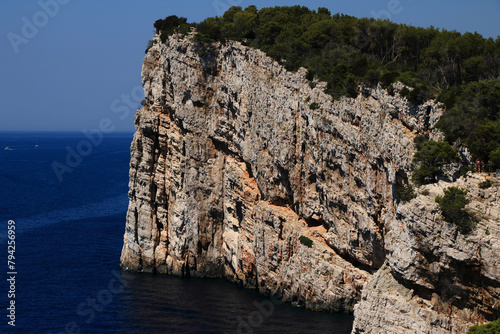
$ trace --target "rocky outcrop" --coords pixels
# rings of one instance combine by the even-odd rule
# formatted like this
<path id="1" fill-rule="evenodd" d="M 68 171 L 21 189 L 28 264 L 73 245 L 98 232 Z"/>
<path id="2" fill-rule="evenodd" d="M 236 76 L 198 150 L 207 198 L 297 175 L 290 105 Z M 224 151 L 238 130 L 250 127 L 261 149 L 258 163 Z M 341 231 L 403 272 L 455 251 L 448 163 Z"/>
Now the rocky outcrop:
<path id="1" fill-rule="evenodd" d="M 352 312 L 358 300 L 356 330 L 367 330 L 363 316 L 377 295 L 370 287 L 378 280 L 398 285 L 404 293 L 424 294 L 428 298 L 437 276 L 423 276 L 423 270 L 441 270 L 443 277 L 463 264 L 481 268 L 484 258 L 461 262 L 456 259 L 470 255 L 473 249 L 464 238 L 465 254 L 455 247 L 460 236 L 449 226 L 445 233 L 433 229 L 447 224 L 435 222 L 436 208 L 432 217 L 414 202 L 400 206 L 393 196 L 395 188 L 407 183 L 414 151 L 413 137 L 431 131 L 442 112 L 432 101 L 415 108 L 397 93 L 393 97 L 382 89 L 362 88 L 358 98 L 335 101 L 323 91 L 323 84 L 311 85 L 305 77 L 305 70 L 290 72 L 260 51 L 248 48 L 236 42 L 208 46 L 192 41 L 189 36 L 173 35 L 164 45 L 155 34 L 154 43 L 144 59 L 142 77 L 145 93 L 145 106 L 136 115 L 136 131 L 131 149 L 129 205 L 121 266 L 128 270 L 203 277 L 224 277 L 261 292 L 311 309 L 335 312 Z M 426 245 L 432 242 L 448 248 L 427 260 Z M 498 282 L 499 276 L 491 262 L 487 283 Z M 311 248 L 298 240 L 303 235 L 314 241 Z M 386 301 L 395 297 L 394 291 L 387 291 Z M 435 263 L 442 260 L 450 261 L 437 269 Z M 455 302 L 456 309 L 465 309 L 466 305 Z M 421 238 L 416 238 L 416 229 L 423 229 Z M 422 286 L 422 290 L 411 290 L 413 286 Z M 417 302 L 415 310 L 423 308 Z"/>
<path id="2" fill-rule="evenodd" d="M 356 307 L 353 333 L 465 333 L 472 324 L 496 319 L 500 314 L 500 202 L 500 184 L 487 189 L 480 189 L 479 185 L 485 178 L 475 173 L 452 183 L 442 182 L 420 188 L 418 197 L 408 203 L 398 206 L 395 218 L 388 225 L 388 232 L 385 239 L 387 258 L 386 264 L 373 277 L 364 289 L 361 301 Z M 467 189 L 472 200 L 468 209 L 476 214 L 480 221 L 470 234 L 465 235 L 459 232 L 457 226 L 443 221 L 434 197 L 443 195 L 443 189 L 452 186 Z"/>

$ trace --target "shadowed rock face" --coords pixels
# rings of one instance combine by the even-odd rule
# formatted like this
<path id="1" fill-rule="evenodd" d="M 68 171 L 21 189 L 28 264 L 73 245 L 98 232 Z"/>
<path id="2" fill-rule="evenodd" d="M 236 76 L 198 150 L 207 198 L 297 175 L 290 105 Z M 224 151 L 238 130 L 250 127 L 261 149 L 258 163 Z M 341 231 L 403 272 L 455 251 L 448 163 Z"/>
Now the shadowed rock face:
<path id="1" fill-rule="evenodd" d="M 131 148 L 129 205 L 121 266 L 129 270 L 202 277 L 223 277 L 259 291 L 314 310 L 352 312 L 365 284 L 380 267 L 377 278 L 383 275 L 406 288 L 422 284 L 420 270 L 407 271 L 401 263 L 414 260 L 398 248 L 387 244 L 395 240 L 419 250 L 428 240 L 406 231 L 411 221 L 418 225 L 422 209 L 411 204 L 401 206 L 392 198 L 395 187 L 407 183 L 414 151 L 413 137 L 431 130 L 442 112 L 431 101 L 415 109 L 397 94 L 393 98 L 385 90 L 364 88 L 358 98 L 334 101 L 322 91 L 322 83 L 311 89 L 304 70 L 289 72 L 263 53 L 234 42 L 205 48 L 185 36 L 174 35 L 163 45 L 155 34 L 155 43 L 144 59 L 142 74 L 146 106 L 136 113 L 136 133 Z M 304 246 L 298 239 L 303 235 L 314 241 L 311 248 Z M 358 310 L 368 307 L 369 298 L 364 298 Z M 498 283 L 498 272 L 490 274 Z M 421 261 L 412 264 L 420 269 Z"/>

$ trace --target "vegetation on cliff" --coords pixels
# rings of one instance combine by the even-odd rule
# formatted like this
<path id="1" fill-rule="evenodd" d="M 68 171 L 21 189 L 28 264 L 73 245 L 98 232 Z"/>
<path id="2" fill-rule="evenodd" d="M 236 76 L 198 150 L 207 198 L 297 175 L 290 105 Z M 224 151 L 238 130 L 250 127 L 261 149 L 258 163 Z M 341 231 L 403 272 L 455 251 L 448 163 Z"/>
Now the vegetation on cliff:
<path id="1" fill-rule="evenodd" d="M 312 85 L 314 79 L 327 82 L 326 92 L 337 98 L 341 96 L 357 96 L 359 82 L 374 86 L 379 83 L 393 93 L 392 83 L 399 81 L 413 88 L 400 92 L 413 104 L 420 104 L 431 98 L 444 103 L 448 109 L 437 126 L 445 132 L 448 143 L 464 144 L 469 147 L 474 158 L 486 162 L 491 161 L 500 169 L 500 39 L 486 39 L 477 33 L 461 33 L 430 28 L 413 27 L 384 20 L 368 18 L 357 18 L 341 14 L 332 14 L 325 7 L 314 11 L 302 6 L 263 8 L 259 10 L 253 5 L 244 9 L 232 6 L 222 17 L 211 17 L 197 24 L 187 24 L 186 19 L 172 16 L 156 21 L 155 26 L 161 33 L 161 38 L 164 42 L 168 35 L 176 32 L 185 33 L 192 27 L 196 28 L 196 40 L 206 44 L 217 41 L 235 40 L 251 47 L 260 49 L 290 70 L 296 70 L 300 67 L 306 67 Z"/>
<path id="2" fill-rule="evenodd" d="M 439 176 L 443 174 L 445 166 L 458 161 L 458 151 L 452 147 L 448 142 L 440 142 L 429 140 L 427 137 L 421 136 L 420 137 L 416 137 L 415 142 L 417 146 L 417 151 L 414 156 L 413 161 L 417 166 L 413 172 L 412 179 L 415 183 L 420 185 L 425 184 L 437 182 Z"/>
<path id="3" fill-rule="evenodd" d="M 396 198 L 404 202 L 408 202 L 410 201 L 417 196 L 412 186 L 408 185 L 409 186 L 404 186 L 396 188 L 395 192 Z"/>
<path id="4" fill-rule="evenodd" d="M 450 187 L 444 190 L 444 195 L 436 197 L 435 200 L 439 205 L 444 219 L 448 222 L 457 224 L 464 234 L 471 231 L 475 220 L 474 215 L 465 209 L 465 206 L 471 202 L 466 196 L 468 191 L 455 187 Z"/>
<path id="5" fill-rule="evenodd" d="M 167 38 L 171 35 L 175 33 L 179 33 L 186 34 L 190 31 L 193 24 L 187 23 L 187 19 L 183 17 L 178 17 L 174 15 L 171 15 L 162 20 L 162 19 L 157 20 L 154 24 L 157 33 L 161 32 L 160 38 L 163 43 L 165 43 Z"/>
<path id="6" fill-rule="evenodd" d="M 453 89 L 447 93 L 447 105 L 451 107 L 448 110 L 440 120 L 437 125 L 446 135 L 447 140 L 452 143 L 456 142 L 468 147 L 475 159 L 488 163 L 489 160 L 500 169 L 500 80 L 486 80 L 488 81 L 472 82 Z"/>
<path id="7" fill-rule="evenodd" d="M 300 242 L 304 245 L 310 248 L 312 247 L 313 241 L 309 238 L 305 236 L 300 236 L 299 239 Z"/>
<path id="8" fill-rule="evenodd" d="M 490 323 L 483 325 L 478 325 L 472 326 L 469 330 L 467 334 L 500 334 L 500 318 Z"/>

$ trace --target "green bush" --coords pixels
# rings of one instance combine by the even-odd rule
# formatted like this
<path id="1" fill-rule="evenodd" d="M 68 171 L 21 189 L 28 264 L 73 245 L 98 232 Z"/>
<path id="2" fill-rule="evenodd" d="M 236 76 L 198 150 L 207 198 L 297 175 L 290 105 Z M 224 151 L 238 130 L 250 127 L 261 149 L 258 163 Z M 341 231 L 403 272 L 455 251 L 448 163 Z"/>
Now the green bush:
<path id="1" fill-rule="evenodd" d="M 364 77 L 364 81 L 369 84 L 370 87 L 376 87 L 377 85 L 381 80 L 380 72 L 377 70 L 369 70 Z"/>
<path id="2" fill-rule="evenodd" d="M 493 182 L 489 179 L 485 181 L 480 183 L 479 186 L 479 188 L 484 189 L 490 188 L 493 184 Z"/>
<path id="3" fill-rule="evenodd" d="M 395 94 L 395 90 L 392 84 L 387 87 L 387 91 L 390 96 L 394 96 Z"/>
<path id="4" fill-rule="evenodd" d="M 317 103 L 311 103 L 309 106 L 310 109 L 312 110 L 316 110 L 320 108 Z"/>
<path id="5" fill-rule="evenodd" d="M 391 85 L 396 79 L 399 75 L 399 72 L 395 71 L 391 72 L 388 72 L 383 75 L 381 79 L 381 82 L 383 87 L 387 87 Z"/>
<path id="6" fill-rule="evenodd" d="M 471 327 L 467 333 L 468 334 L 499 334 L 500 332 L 500 318 L 490 323 L 482 325 L 475 325 Z"/>
<path id="7" fill-rule="evenodd" d="M 406 86 L 402 88 L 399 93 L 400 93 L 401 96 L 405 97 L 409 96 L 410 92 L 410 91 Z"/>
<path id="8" fill-rule="evenodd" d="M 418 184 L 425 184 L 437 182 L 437 177 L 442 174 L 445 165 L 459 160 L 458 155 L 458 151 L 452 147 L 446 142 L 439 142 L 428 140 L 424 137 L 416 137 L 415 142 L 417 145 L 417 150 L 412 161 L 419 166 L 413 171 L 412 180 Z"/>
<path id="9" fill-rule="evenodd" d="M 466 233 L 470 232 L 475 221 L 474 216 L 464 208 L 471 201 L 466 198 L 467 191 L 456 187 L 450 187 L 444 190 L 444 195 L 441 197 L 439 196 L 434 199 L 439 204 L 444 220 L 450 223 L 453 223 L 459 226 L 462 232 Z"/>
<path id="10" fill-rule="evenodd" d="M 412 186 L 410 185 L 406 186 L 405 186 L 397 188 L 395 192 L 397 198 L 404 202 L 407 202 L 416 197 L 416 194 Z"/>
<path id="11" fill-rule="evenodd" d="M 475 170 L 474 166 L 463 166 L 461 170 L 461 174 L 462 176 L 466 176 L 468 172 L 474 172 Z"/>
<path id="12" fill-rule="evenodd" d="M 300 236 L 299 239 L 300 242 L 304 245 L 310 248 L 312 247 L 313 241 L 307 237 L 305 236 Z"/>
<path id="13" fill-rule="evenodd" d="M 223 40 L 221 28 L 219 23 L 220 19 L 218 18 L 209 18 L 204 21 L 198 24 L 196 28 L 197 32 L 195 36 L 195 40 L 201 41 L 205 43 L 210 43 Z"/>
<path id="14" fill-rule="evenodd" d="M 419 105 L 423 103 L 428 100 L 431 96 L 431 95 L 430 91 L 426 88 L 421 86 L 417 86 L 408 94 L 407 98 L 409 102 L 415 105 Z"/>

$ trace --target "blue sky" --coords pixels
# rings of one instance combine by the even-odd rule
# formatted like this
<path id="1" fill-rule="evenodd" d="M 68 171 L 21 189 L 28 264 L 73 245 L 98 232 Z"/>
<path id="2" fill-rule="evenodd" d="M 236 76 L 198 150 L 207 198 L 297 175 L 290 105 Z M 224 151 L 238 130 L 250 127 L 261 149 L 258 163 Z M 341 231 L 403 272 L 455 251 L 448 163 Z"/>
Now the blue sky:
<path id="1" fill-rule="evenodd" d="M 474 2 L 467 0 L 429 0 L 290 1 L 204 0 L 197 1 L 123 0 L 119 1 L 75 0 L 0 0 L 0 131 L 77 131 L 97 129 L 102 119 L 111 119 L 116 131 L 133 131 L 133 116 L 140 100 L 140 72 L 146 46 L 153 33 L 153 24 L 155 20 L 171 15 L 187 17 L 189 22 L 198 22 L 209 16 L 221 15 L 230 5 L 246 6 L 254 4 L 259 8 L 272 6 L 303 5 L 313 9 L 326 6 L 333 14 L 338 12 L 359 17 L 374 17 L 389 18 L 395 22 L 426 27 L 431 25 L 450 30 L 478 32 L 484 36 L 496 38 L 500 33 L 500 0 L 485 0 Z"/>

